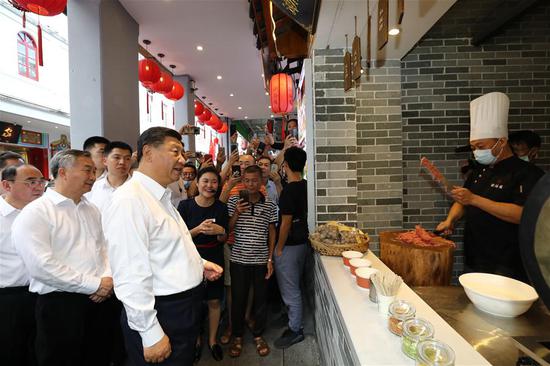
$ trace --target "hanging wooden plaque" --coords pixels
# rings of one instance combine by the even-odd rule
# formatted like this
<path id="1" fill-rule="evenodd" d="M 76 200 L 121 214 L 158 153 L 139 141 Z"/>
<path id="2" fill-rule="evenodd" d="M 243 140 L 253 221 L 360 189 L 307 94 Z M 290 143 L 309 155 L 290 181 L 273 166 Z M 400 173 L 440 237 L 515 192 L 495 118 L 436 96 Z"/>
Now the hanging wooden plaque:
<path id="1" fill-rule="evenodd" d="M 404 15 L 404 0 L 398 0 L 398 12 L 397 10 L 398 18 L 398 23 L 399 25 L 402 24 L 402 20 Z"/>
<path id="2" fill-rule="evenodd" d="M 344 90 L 347 91 L 352 88 L 352 81 L 351 60 L 351 55 L 346 49 L 346 52 L 344 58 Z"/>
<path id="3" fill-rule="evenodd" d="M 355 36 L 352 45 L 352 54 L 351 58 L 352 72 L 352 76 L 353 80 L 358 80 L 361 76 L 361 45 L 360 38 L 359 36 Z"/>
<path id="4" fill-rule="evenodd" d="M 367 66 L 365 71 L 367 75 L 368 74 L 368 70 L 371 66 L 371 46 L 372 48 L 371 39 L 371 17 L 372 16 L 368 15 L 367 26 L 367 56 L 366 54 L 367 60 L 366 64 Z"/>
<path id="5" fill-rule="evenodd" d="M 377 26 L 378 34 L 378 50 L 381 50 L 385 46 L 388 41 L 388 0 L 379 0 L 378 5 L 378 28 Z"/>

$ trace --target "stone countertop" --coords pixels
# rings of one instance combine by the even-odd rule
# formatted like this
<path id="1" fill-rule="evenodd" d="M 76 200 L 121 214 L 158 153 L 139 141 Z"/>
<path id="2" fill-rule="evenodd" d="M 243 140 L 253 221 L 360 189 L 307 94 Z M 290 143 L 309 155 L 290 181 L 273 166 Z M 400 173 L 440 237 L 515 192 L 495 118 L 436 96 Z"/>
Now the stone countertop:
<path id="1" fill-rule="evenodd" d="M 540 299 L 534 304 L 528 312 L 516 318 L 502 318 L 490 315 L 479 310 L 470 302 L 461 286 L 447 286 L 445 287 L 416 287 L 412 289 L 451 326 L 493 365 L 506 366 L 515 366 L 518 358 L 518 350 L 511 337 L 524 336 L 540 336 L 546 339 L 550 339 L 550 313 Z"/>

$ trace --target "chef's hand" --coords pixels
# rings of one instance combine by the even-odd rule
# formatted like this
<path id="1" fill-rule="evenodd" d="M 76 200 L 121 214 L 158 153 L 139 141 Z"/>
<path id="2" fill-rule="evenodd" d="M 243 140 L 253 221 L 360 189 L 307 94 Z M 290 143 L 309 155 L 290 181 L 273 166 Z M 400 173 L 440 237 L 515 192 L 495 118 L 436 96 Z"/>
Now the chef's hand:
<path id="1" fill-rule="evenodd" d="M 452 234 L 454 230 L 454 223 L 451 221 L 447 219 L 439 224 L 434 231 L 441 232 L 443 236 L 447 236 Z"/>
<path id="2" fill-rule="evenodd" d="M 475 194 L 472 193 L 469 189 L 460 187 L 456 187 L 451 191 L 451 195 L 454 200 L 464 206 L 472 205 L 473 201 L 475 198 Z"/>
<path id="3" fill-rule="evenodd" d="M 223 273 L 223 268 L 220 266 L 212 262 L 208 261 L 206 261 L 204 265 L 204 274 L 205 278 L 209 281 L 214 281 L 220 278 Z"/>
<path id="4" fill-rule="evenodd" d="M 171 347 L 169 339 L 165 334 L 159 341 L 150 347 L 144 347 L 143 351 L 144 357 L 145 362 L 152 363 L 161 363 L 169 357 L 171 353 Z"/>

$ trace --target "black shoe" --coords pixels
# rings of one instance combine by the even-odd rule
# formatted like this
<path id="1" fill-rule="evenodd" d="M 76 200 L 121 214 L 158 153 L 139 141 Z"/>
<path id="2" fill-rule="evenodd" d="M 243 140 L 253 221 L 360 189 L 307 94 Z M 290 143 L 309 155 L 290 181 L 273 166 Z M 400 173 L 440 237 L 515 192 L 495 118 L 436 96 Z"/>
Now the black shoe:
<path id="1" fill-rule="evenodd" d="M 295 332 L 290 329 L 286 329 L 283 333 L 281 337 L 276 340 L 275 339 L 274 345 L 276 348 L 281 349 L 285 349 L 291 346 L 304 340 L 305 338 L 303 332 L 303 330 L 298 331 L 300 332 Z"/>
<path id="2" fill-rule="evenodd" d="M 219 361 L 223 360 L 223 350 L 219 344 L 216 343 L 212 345 L 211 344 L 210 349 L 211 353 L 213 358 L 217 361 Z"/>
<path id="3" fill-rule="evenodd" d="M 202 341 L 201 343 L 197 343 L 195 346 L 194 361 L 194 363 L 196 363 L 201 359 L 202 353 Z"/>

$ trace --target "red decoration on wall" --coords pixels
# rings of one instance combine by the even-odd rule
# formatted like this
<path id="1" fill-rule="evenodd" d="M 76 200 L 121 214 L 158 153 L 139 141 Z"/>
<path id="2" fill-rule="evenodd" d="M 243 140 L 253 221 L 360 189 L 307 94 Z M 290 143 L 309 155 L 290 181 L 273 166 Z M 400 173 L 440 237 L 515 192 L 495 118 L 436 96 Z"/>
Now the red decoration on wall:
<path id="1" fill-rule="evenodd" d="M 138 76 L 139 80 L 145 88 L 150 89 L 153 84 L 159 81 L 161 75 L 161 71 L 159 66 L 154 60 L 150 59 L 141 59 L 138 64 Z"/>
<path id="2" fill-rule="evenodd" d="M 294 105 L 294 101 L 293 90 L 294 92 L 293 82 L 292 78 L 288 75 L 283 73 L 279 73 L 272 76 L 270 83 L 270 91 L 271 109 L 273 113 L 278 114 L 285 114 L 290 113 L 293 109 Z"/>
<path id="3" fill-rule="evenodd" d="M 195 116 L 199 116 L 203 113 L 204 109 L 204 108 L 203 104 L 197 101 L 194 102 L 195 112 Z"/>
<path id="4" fill-rule="evenodd" d="M 172 77 L 169 73 L 162 71 L 161 70 L 161 75 L 158 81 L 155 83 L 151 85 L 151 89 L 155 92 L 162 93 L 162 94 L 169 93 L 172 89 L 174 81 L 173 81 Z"/>
<path id="5" fill-rule="evenodd" d="M 177 81 L 173 81 L 173 85 L 171 91 L 168 93 L 164 94 L 166 98 L 171 100 L 176 101 L 180 99 L 184 96 L 184 89 L 182 85 L 178 82 Z"/>
<path id="6" fill-rule="evenodd" d="M 59 14 L 63 12 L 67 4 L 67 0 L 12 0 L 20 7 L 36 14 L 44 16 L 54 16 Z"/>
<path id="7" fill-rule="evenodd" d="M 199 115 L 199 120 L 204 123 L 207 121 L 209 121 L 212 115 L 210 111 L 207 109 L 206 108 L 200 116 Z"/>

